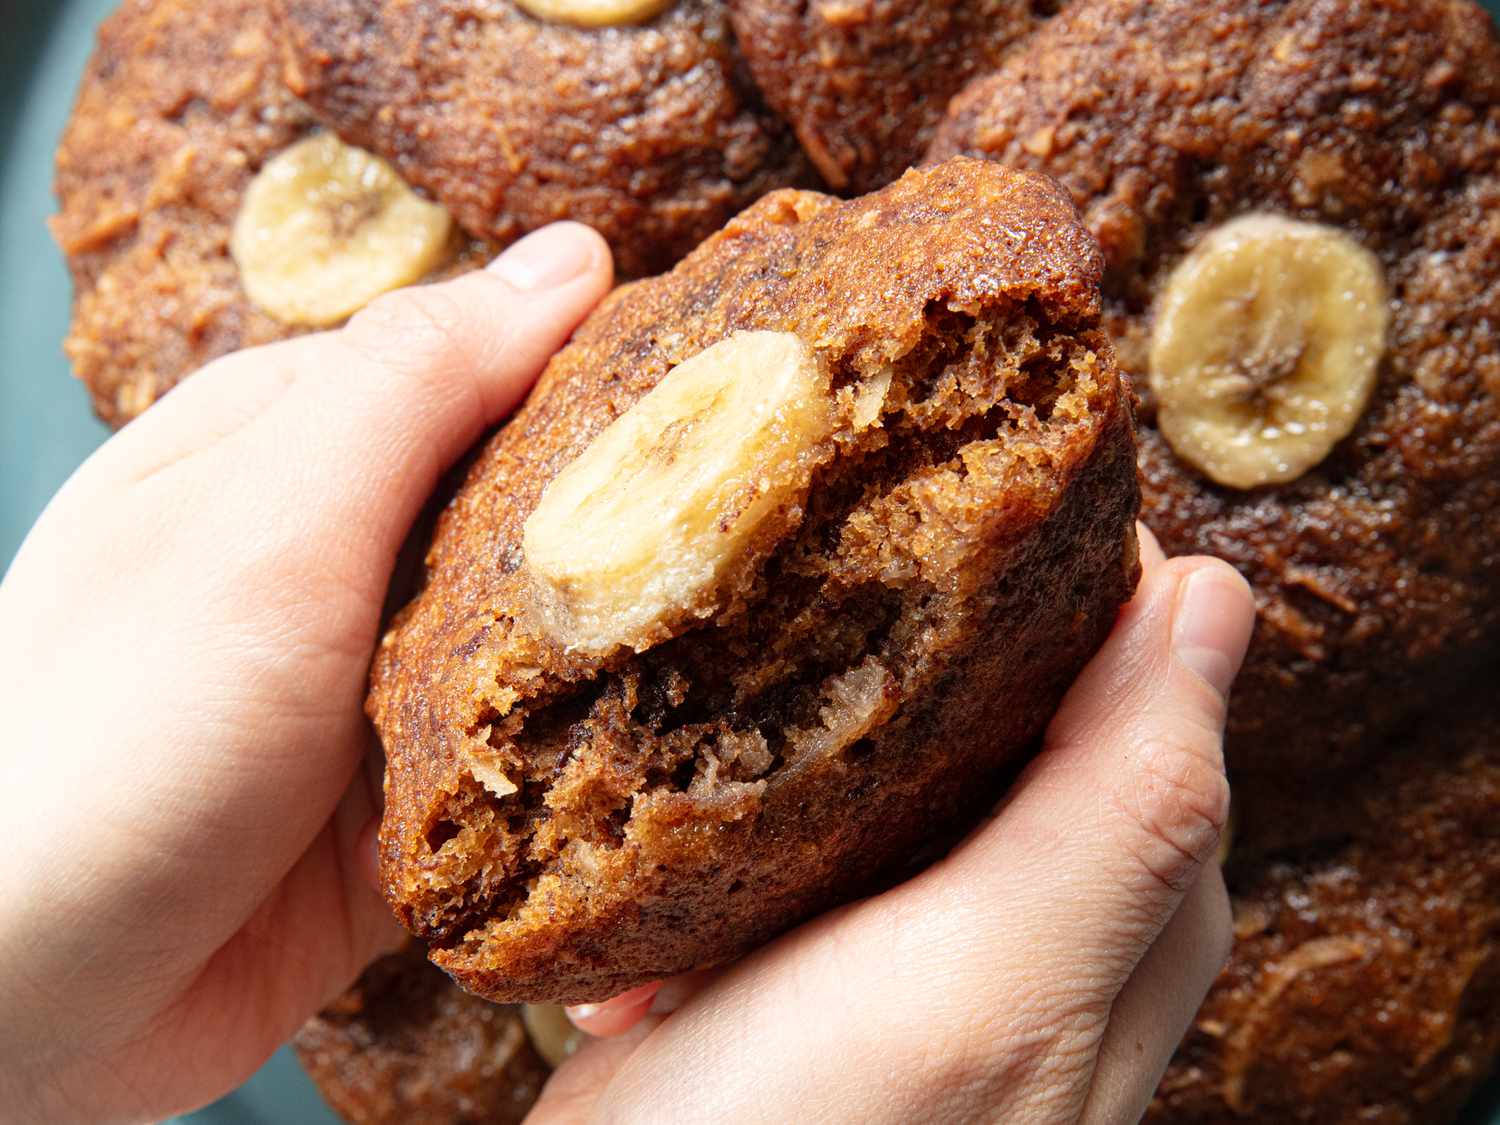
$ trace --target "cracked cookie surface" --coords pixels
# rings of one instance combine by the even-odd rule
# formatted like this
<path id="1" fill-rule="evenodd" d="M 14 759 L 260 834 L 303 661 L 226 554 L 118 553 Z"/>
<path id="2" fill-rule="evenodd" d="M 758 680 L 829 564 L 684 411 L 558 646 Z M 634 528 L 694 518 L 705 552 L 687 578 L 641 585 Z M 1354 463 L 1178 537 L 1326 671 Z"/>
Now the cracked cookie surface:
<path id="1" fill-rule="evenodd" d="M 976 77 L 990 71 L 1058 5 L 1027 0 L 730 0 L 731 20 L 752 73 L 769 104 L 787 120 L 827 185 L 839 193 L 858 194 L 879 188 L 919 161 L 950 98 Z"/>
<path id="2" fill-rule="evenodd" d="M 588 29 L 538 20 L 507 0 L 279 0 L 287 33 L 290 82 L 318 119 L 345 139 L 387 158 L 408 181 L 431 192 L 467 231 L 502 244 L 556 219 L 573 219 L 595 227 L 612 246 L 620 273 L 633 277 L 665 269 L 768 189 L 806 183 L 811 171 L 786 127 L 764 106 L 743 68 L 721 0 L 682 0 L 645 24 Z"/>
<path id="3" fill-rule="evenodd" d="M 1419 718 L 1416 728 L 1377 749 L 1374 766 L 1310 786 L 1291 778 L 1263 779 L 1236 787 L 1236 837 L 1225 872 L 1234 907 L 1235 948 L 1163 1079 L 1147 1121 L 1154 1125 L 1229 1125 L 1236 1122 L 1380 1123 L 1389 1125 L 1451 1122 L 1500 1055 L 1500 773 L 1500 715 L 1484 684 L 1475 681 L 1464 695 Z"/>
<path id="4" fill-rule="evenodd" d="M 551 1070 L 530 1044 L 519 1007 L 491 1004 L 464 992 L 428 962 L 419 946 L 411 945 L 368 966 L 357 982 L 300 1029 L 292 1041 L 300 1062 L 329 1104 L 349 1125 L 454 1125 L 461 1122 L 521 1125 Z"/>
<path id="5" fill-rule="evenodd" d="M 1170 554 L 1207 552 L 1234 562 L 1255 588 L 1260 620 L 1231 708 L 1227 754 L 1239 771 L 1341 768 L 1477 661 L 1500 630 L 1500 40 L 1488 15 L 1467 0 L 1237 2 L 1073 3 L 1032 37 L 995 75 L 978 80 L 955 99 L 928 155 L 935 160 L 966 152 L 1049 173 L 1068 189 L 1105 251 L 1105 319 L 1141 398 L 1143 517 Z M 1151 364 L 1161 297 L 1178 264 L 1248 212 L 1269 213 L 1336 230 L 1375 255 L 1390 291 L 1389 322 L 1372 392 L 1351 431 L 1297 480 L 1248 490 L 1217 485 L 1176 453 L 1162 432 Z"/>

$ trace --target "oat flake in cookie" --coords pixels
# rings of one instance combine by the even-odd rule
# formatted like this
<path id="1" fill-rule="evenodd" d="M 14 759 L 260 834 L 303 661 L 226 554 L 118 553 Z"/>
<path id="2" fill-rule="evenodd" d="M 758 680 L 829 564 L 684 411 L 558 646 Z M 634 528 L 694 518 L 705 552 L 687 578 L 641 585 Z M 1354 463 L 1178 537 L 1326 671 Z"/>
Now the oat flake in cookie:
<path id="1" fill-rule="evenodd" d="M 1468 0 L 1093 2 L 1070 4 L 993 74 L 958 95 L 929 152 L 934 161 L 963 152 L 1049 173 L 1068 189 L 1105 251 L 1104 307 L 1122 362 L 1142 396 L 1143 517 L 1170 554 L 1207 553 L 1232 561 L 1253 584 L 1260 622 L 1232 701 L 1227 752 L 1238 772 L 1351 766 L 1380 736 L 1479 662 L 1500 629 L 1500 41 L 1490 17 Z"/>
<path id="2" fill-rule="evenodd" d="M 787 190 L 762 199 L 668 274 L 615 292 L 550 364 L 530 401 L 484 450 L 434 535 L 426 585 L 378 650 L 369 708 L 389 757 L 380 860 L 385 896 L 443 969 L 490 999 L 570 1002 L 602 999 L 643 982 L 727 960 L 815 912 L 870 890 L 932 839 L 958 832 L 988 805 L 1034 745 L 1066 687 L 1104 638 L 1137 579 L 1133 419 L 1098 313 L 1099 254 L 1067 200 L 1045 179 L 960 159 L 853 202 Z M 722 404 L 736 401 L 716 369 L 764 345 L 766 392 L 781 405 L 740 430 L 730 464 L 699 433 L 723 425 Z M 660 505 L 686 519 L 644 575 L 633 530 L 594 533 L 617 504 L 638 504 L 645 524 Z M 652 617 L 609 623 L 610 577 L 647 588 L 664 569 Z M 676 415 L 656 441 L 627 456 L 616 443 L 644 409 Z M 574 565 L 555 539 L 570 523 L 534 514 L 576 501 Z M 720 521 L 706 526 L 690 519 L 705 488 Z M 541 534 L 548 561 L 534 568 L 522 544 Z M 709 371 L 689 365 L 719 347 Z"/>

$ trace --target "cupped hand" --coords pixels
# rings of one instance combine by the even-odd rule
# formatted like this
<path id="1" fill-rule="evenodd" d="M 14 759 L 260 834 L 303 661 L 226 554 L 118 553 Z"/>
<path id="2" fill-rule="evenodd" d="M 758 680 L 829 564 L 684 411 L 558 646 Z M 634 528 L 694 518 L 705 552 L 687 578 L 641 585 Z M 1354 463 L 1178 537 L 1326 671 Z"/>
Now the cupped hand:
<path id="1" fill-rule="evenodd" d="M 1231 916 L 1215 853 L 1229 807 L 1220 744 L 1226 697 L 1250 634 L 1254 607 L 1244 579 L 1224 563 L 1202 558 L 1167 561 L 1143 529 L 1144 579 L 1106 644 L 1071 690 L 1049 730 L 1044 748 L 991 817 L 946 858 L 897 888 L 816 919 L 723 972 L 683 978 L 570 1012 L 577 1024 L 598 1036 L 554 1074 L 529 1122 L 538 1125 L 587 1121 L 957 1123 L 988 1121 L 1114 1125 L 1139 1119 L 1166 1064 L 1229 949 Z"/>
<path id="2" fill-rule="evenodd" d="M 374 815 L 374 795 L 358 768 L 373 742 L 361 706 L 388 581 L 404 536 L 443 472 L 523 395 L 543 365 L 612 282 L 608 249 L 585 227 L 563 223 L 520 241 L 481 273 L 380 298 L 340 330 L 236 354 L 211 364 L 104 445 L 68 482 L 33 530 L 0 587 L 0 702 L 5 740 L 0 756 L 0 903 L 0 1116 L 8 1120 L 150 1120 L 196 1106 L 230 1089 L 393 939 L 393 924 L 360 867 L 358 841 Z"/>
<path id="3" fill-rule="evenodd" d="M 0 589 L 0 696 L 8 733 L 0 768 L 6 862 L 0 866 L 0 1102 L 22 1120 L 146 1120 L 193 1107 L 229 1089 L 396 936 L 361 867 L 376 800 L 359 767 L 372 745 L 360 705 L 385 593 L 403 536 L 444 469 L 519 398 L 549 356 L 609 285 L 608 252 L 593 234 L 565 224 L 517 244 L 486 273 L 381 299 L 342 330 L 226 358 L 204 370 L 110 442 L 80 470 L 37 525 Z M 585 1027 L 618 1035 L 591 1045 L 555 1075 L 535 1113 L 538 1120 L 1127 1120 L 1138 1111 L 1224 954 L 1229 934 L 1223 888 L 1210 858 L 1226 811 L 1219 741 L 1224 697 L 1250 627 L 1249 594 L 1230 569 L 1198 559 L 1164 563 L 1149 542 L 1142 589 L 1054 722 L 1046 749 L 995 815 L 941 863 L 901 887 L 813 922 L 725 972 L 672 981 L 578 1016 Z"/>

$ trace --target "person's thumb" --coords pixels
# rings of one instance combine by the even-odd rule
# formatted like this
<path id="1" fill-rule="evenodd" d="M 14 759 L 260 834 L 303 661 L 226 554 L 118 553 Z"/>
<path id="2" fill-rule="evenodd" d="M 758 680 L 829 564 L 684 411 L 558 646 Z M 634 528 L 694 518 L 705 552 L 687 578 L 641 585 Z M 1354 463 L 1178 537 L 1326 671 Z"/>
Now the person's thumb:
<path id="1" fill-rule="evenodd" d="M 223 495 L 218 506 L 229 511 L 231 499 L 252 502 L 235 510 L 245 518 L 263 497 L 266 518 L 283 524 L 274 539 L 327 542 L 323 529 L 339 528 L 339 541 L 372 560 L 387 562 L 444 470 L 521 399 L 552 354 L 612 284 L 609 248 L 595 232 L 577 223 L 559 223 L 534 233 L 509 248 L 485 269 L 449 281 L 388 293 L 357 314 L 342 329 L 234 354 L 205 367 L 114 438 L 80 473 L 74 488 L 115 487 L 166 477 L 196 476 Z"/>
<path id="2" fill-rule="evenodd" d="M 725 1116 L 775 1121 L 780 1107 L 798 1105 L 802 1119 L 1076 1121 L 1088 1100 L 1097 1056 L 1116 1000 L 1211 858 L 1227 806 L 1219 737 L 1226 697 L 1253 624 L 1253 604 L 1245 581 L 1224 563 L 1202 558 L 1161 561 L 1152 541 L 1143 541 L 1146 576 L 1105 646 L 1068 693 L 1040 754 L 996 813 L 947 857 L 890 891 L 818 918 L 735 964 L 626 1052 L 612 1040 L 565 1080 L 565 1093 L 607 1064 L 617 1067 L 588 1119 L 671 1120 Z M 1222 957 L 1223 885 L 1211 883 L 1168 947 L 1176 993 L 1200 999 Z M 1137 1034 L 1130 1079 L 1163 1062 L 1187 1017 L 1171 1007 Z M 548 1098 L 546 1121 L 568 1122 L 584 1116 L 568 1098 Z M 672 1083 L 683 1051 L 696 1060 L 692 1087 Z M 745 1043 L 770 1044 L 755 1067 L 745 1066 Z M 1122 1079 L 1112 1089 L 1137 1089 Z"/>
<path id="3" fill-rule="evenodd" d="M 233 354 L 191 377 L 93 455 L 40 519 L 0 588 L 0 612 L 16 635 L 33 639 L 2 666 L 14 700 L 72 682 L 89 685 L 71 704 L 70 721 L 110 737 L 82 740 L 63 757 L 16 755 L 7 779 L 20 787 L 67 786 L 69 805 L 112 842 L 90 861 L 88 887 L 110 885 L 109 919 L 92 913 L 91 930 L 161 944 L 152 934 L 137 935 L 132 920 L 168 901 L 195 920 L 194 941 L 221 941 L 238 929 L 324 829 L 369 742 L 360 705 L 384 596 L 401 540 L 444 471 L 515 403 L 612 282 L 609 250 L 595 232 L 561 223 L 518 242 L 483 272 L 382 297 L 341 329 Z M 55 710 L 35 705 L 19 714 L 15 745 L 55 745 Z M 39 855 L 67 834 L 42 815 L 29 835 Z"/>

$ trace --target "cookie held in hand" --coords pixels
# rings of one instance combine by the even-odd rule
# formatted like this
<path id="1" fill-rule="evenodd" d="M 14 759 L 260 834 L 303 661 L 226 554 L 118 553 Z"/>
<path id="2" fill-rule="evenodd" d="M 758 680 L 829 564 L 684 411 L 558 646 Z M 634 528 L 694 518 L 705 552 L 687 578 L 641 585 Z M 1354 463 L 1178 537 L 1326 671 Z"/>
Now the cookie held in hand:
<path id="1" fill-rule="evenodd" d="M 669 274 L 616 291 L 551 363 L 528 403 L 485 449 L 435 533 L 426 585 L 379 648 L 369 707 L 389 758 L 381 854 L 383 891 L 404 924 L 429 944 L 431 958 L 472 991 L 496 1000 L 599 1001 L 642 982 L 726 961 L 818 911 L 872 890 L 989 807 L 1037 741 L 1066 687 L 1106 636 L 1138 573 L 1133 522 L 1138 504 L 1130 405 L 1099 317 L 1100 256 L 1069 202 L 1049 180 L 961 158 L 849 203 L 810 193 L 779 191 L 746 211 Z"/>

